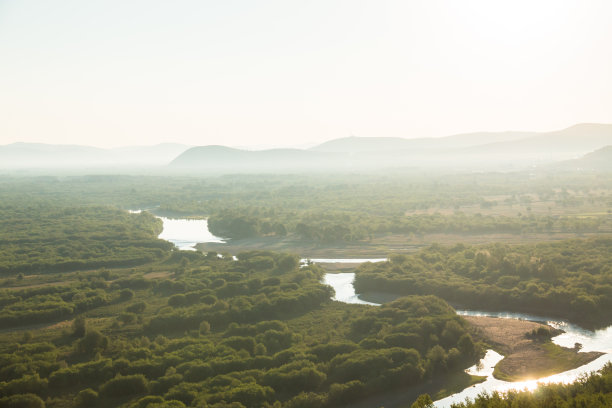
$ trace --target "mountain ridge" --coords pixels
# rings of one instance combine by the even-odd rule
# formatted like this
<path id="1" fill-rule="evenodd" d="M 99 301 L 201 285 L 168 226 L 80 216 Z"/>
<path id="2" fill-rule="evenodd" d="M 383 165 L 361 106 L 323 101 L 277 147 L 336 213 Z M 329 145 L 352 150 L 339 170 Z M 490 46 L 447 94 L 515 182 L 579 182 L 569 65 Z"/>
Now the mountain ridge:
<path id="1" fill-rule="evenodd" d="M 190 148 L 191 146 L 174 143 L 163 143 L 147 146 L 128 146 L 113 148 L 103 148 L 84 145 L 66 144 L 52 144 L 17 142 L 0 146 L 0 168 L 59 168 L 121 166 L 129 167 L 134 166 L 155 166 L 166 165 L 179 154 Z"/>
<path id="2" fill-rule="evenodd" d="M 573 159 L 602 147 L 612 144 L 612 124 L 582 123 L 564 129 L 548 132 L 509 131 L 505 132 L 473 132 L 434 138 L 361 137 L 355 136 L 333 139 L 308 149 L 288 148 L 278 148 L 261 150 L 247 150 L 220 145 L 190 146 L 172 143 L 165 143 L 149 146 L 130 146 L 108 149 L 79 145 L 60 145 L 17 142 L 0 147 L 0 168 L 83 168 L 120 167 L 125 168 L 142 166 L 157 167 L 163 166 L 180 171 L 192 169 L 199 169 L 217 172 L 292 170 L 316 170 L 398 168 L 418 167 L 423 168 L 452 167 L 466 169 L 517 168 Z"/>

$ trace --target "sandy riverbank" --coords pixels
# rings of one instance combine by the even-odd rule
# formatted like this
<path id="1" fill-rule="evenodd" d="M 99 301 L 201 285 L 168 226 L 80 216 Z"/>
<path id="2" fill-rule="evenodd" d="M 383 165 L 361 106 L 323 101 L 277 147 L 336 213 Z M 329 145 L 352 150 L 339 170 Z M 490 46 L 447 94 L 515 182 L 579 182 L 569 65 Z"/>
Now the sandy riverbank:
<path id="1" fill-rule="evenodd" d="M 574 349 L 563 348 L 547 340 L 530 339 L 527 334 L 542 327 L 555 331 L 550 327 L 531 321 L 475 316 L 463 316 L 474 328 L 477 338 L 486 342 L 506 357 L 495 367 L 494 377 L 508 381 L 516 381 L 543 377 L 576 368 L 598 358 L 603 353 L 595 352 L 582 353 Z"/>

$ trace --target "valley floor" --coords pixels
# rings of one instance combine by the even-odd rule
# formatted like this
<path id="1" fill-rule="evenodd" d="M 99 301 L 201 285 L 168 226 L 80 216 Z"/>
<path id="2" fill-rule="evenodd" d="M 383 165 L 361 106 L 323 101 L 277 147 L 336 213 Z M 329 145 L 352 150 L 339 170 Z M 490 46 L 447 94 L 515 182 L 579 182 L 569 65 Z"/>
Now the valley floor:
<path id="1" fill-rule="evenodd" d="M 224 243 L 201 243 L 196 245 L 197 249 L 204 252 L 213 251 L 220 253 L 227 252 L 234 254 L 244 251 L 259 250 L 297 253 L 312 258 L 377 258 L 392 253 L 411 253 L 435 243 L 446 245 L 452 245 L 460 243 L 474 245 L 498 242 L 506 244 L 519 244 L 557 241 L 578 238 L 585 238 L 601 236 L 597 233 L 556 233 L 496 234 L 453 234 L 439 233 L 437 234 L 410 235 L 402 234 L 382 234 L 374 236 L 369 240 L 346 243 L 314 244 L 300 239 L 292 235 L 280 238 L 275 236 L 250 238 L 230 240 Z"/>

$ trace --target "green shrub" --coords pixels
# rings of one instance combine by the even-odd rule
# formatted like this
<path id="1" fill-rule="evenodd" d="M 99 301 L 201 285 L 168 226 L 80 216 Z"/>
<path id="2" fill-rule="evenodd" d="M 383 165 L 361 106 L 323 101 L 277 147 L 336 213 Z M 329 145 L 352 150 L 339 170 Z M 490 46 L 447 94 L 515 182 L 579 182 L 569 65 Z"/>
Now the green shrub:
<path id="1" fill-rule="evenodd" d="M 102 335 L 99 331 L 95 330 L 89 330 L 85 336 L 78 342 L 77 347 L 78 352 L 85 354 L 92 354 L 103 351 L 108 347 L 109 342 L 108 337 Z"/>
<path id="2" fill-rule="evenodd" d="M 45 403 L 41 398 L 34 394 L 18 394 L 3 398 L 0 398 L 0 408 L 45 408 Z"/>
<path id="3" fill-rule="evenodd" d="M 94 406 L 98 398 L 98 393 L 90 388 L 86 388 L 88 389 L 81 390 L 76 396 L 74 401 L 76 406 L 80 408 L 88 408 Z"/>
<path id="4" fill-rule="evenodd" d="M 148 391 L 148 383 L 145 377 L 141 374 L 125 376 L 119 375 L 103 384 L 100 389 L 100 395 L 107 397 L 120 397 L 143 393 Z"/>

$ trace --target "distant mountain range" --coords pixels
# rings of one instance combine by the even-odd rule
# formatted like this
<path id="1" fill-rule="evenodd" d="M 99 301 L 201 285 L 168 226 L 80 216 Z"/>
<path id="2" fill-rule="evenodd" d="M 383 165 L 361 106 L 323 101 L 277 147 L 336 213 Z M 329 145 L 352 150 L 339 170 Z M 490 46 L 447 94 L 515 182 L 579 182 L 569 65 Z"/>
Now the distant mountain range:
<path id="1" fill-rule="evenodd" d="M 508 154 L 512 153 L 525 154 L 538 154 L 551 155 L 564 154 L 577 155 L 586 153 L 602 147 L 612 143 L 612 125 L 608 124 L 580 124 L 558 131 L 540 133 L 536 133 L 520 139 L 509 141 L 500 141 L 475 147 L 469 150 L 473 152 L 492 154 Z"/>
<path id="2" fill-rule="evenodd" d="M 191 146 L 167 143 L 150 146 L 135 146 L 110 149 L 105 149 L 88 146 L 74 145 L 61 145 L 30 143 L 15 143 L 7 145 L 0 146 L 0 168 L 72 168 L 76 167 L 83 168 L 108 167 L 132 167 L 165 166 Z"/>
<path id="3" fill-rule="evenodd" d="M 531 132 L 501 132 L 497 133 L 487 132 L 473 133 L 462 134 L 438 138 L 417 138 L 413 139 L 382 137 L 357 137 L 353 136 L 344 138 L 335 139 L 311 148 L 310 150 L 315 151 L 333 153 L 362 153 L 380 151 L 411 150 L 423 150 L 436 151 L 453 149 L 480 145 L 495 142 L 516 140 L 530 137 L 536 135 L 536 133 Z"/>
<path id="4" fill-rule="evenodd" d="M 477 170 L 488 169 L 508 170 L 575 158 L 612 143 L 612 124 L 580 124 L 559 131 L 549 132 L 487 132 L 462 134 L 439 138 L 408 139 L 383 137 L 349 137 L 332 140 L 306 150 L 292 149 L 272 149 L 261 151 L 250 151 L 217 146 L 194 147 L 186 151 L 170 163 L 172 168 L 213 171 L 280 171 L 305 169 L 314 170 L 393 168 L 435 168 L 446 167 Z"/>
<path id="5" fill-rule="evenodd" d="M 195 147 L 185 151 L 169 164 L 176 168 L 204 168 L 219 171 L 228 171 L 232 172 L 257 169 L 265 171 L 283 168 L 298 169 L 306 169 L 318 166 L 332 164 L 336 156 L 328 153 L 297 149 L 273 149 L 253 151 L 242 150 L 223 146 L 212 145 Z"/>
<path id="6" fill-rule="evenodd" d="M 612 145 L 609 145 L 589 153 L 578 159 L 570 160 L 557 163 L 553 165 L 556 168 L 561 168 L 571 170 L 584 170 L 588 171 L 592 170 L 601 171 L 612 171 Z"/>
<path id="7" fill-rule="evenodd" d="M 309 149 L 283 149 L 247 150 L 221 146 L 201 146 L 193 147 L 177 144 L 162 144 L 154 146 L 139 146 L 111 149 L 101 149 L 87 146 L 16 143 L 0 147 L 0 169 L 51 168 L 108 168 L 153 167 L 175 173 L 227 173 L 248 172 L 354 170 L 388 168 L 415 168 L 426 169 L 449 168 L 460 170 L 513 170 L 535 165 L 545 165 L 555 162 L 563 162 L 570 166 L 578 167 L 579 162 L 571 164 L 571 160 L 612 144 L 612 124 L 579 124 L 562 130 L 551 132 L 482 132 L 461 134 L 438 138 L 424 138 L 410 139 L 383 137 L 348 137 L 331 140 Z M 590 158 L 584 157 L 584 163 L 608 160 L 596 155 Z M 593 152 L 609 158 L 609 150 L 602 149 L 603 153 Z"/>

